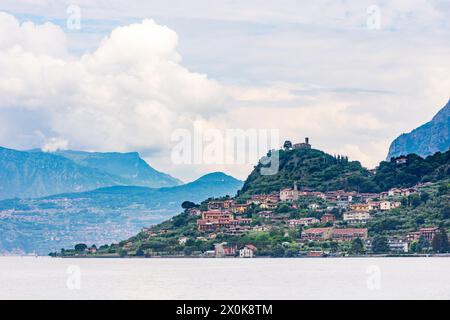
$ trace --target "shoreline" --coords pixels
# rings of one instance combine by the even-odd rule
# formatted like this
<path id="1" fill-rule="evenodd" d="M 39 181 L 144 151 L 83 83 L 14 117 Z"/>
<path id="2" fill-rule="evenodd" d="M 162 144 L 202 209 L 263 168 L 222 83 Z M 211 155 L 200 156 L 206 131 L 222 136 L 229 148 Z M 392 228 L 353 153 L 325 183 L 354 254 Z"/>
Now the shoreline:
<path id="1" fill-rule="evenodd" d="M 338 256 L 309 257 L 308 256 L 298 257 L 273 257 L 265 256 L 249 258 L 231 257 L 201 257 L 179 256 L 162 256 L 144 257 L 130 256 L 126 257 L 114 256 L 63 256 L 51 257 L 49 258 L 71 259 L 69 258 L 78 259 L 145 259 L 236 259 L 241 260 L 264 259 L 337 259 L 360 258 L 450 258 L 450 252 L 445 254 L 431 254 L 409 255 L 378 254 L 376 255 L 360 255 Z M 45 256 L 37 256 L 40 257 L 47 257 Z M 19 257 L 17 256 L 11 256 L 14 257 Z"/>

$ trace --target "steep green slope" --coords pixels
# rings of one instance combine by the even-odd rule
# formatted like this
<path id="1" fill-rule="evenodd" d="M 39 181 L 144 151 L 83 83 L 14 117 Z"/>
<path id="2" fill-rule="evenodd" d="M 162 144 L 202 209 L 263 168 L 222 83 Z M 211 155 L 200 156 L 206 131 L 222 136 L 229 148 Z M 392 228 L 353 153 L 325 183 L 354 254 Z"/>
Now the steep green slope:
<path id="1" fill-rule="evenodd" d="M 387 190 L 393 187 L 410 187 L 421 182 L 434 182 L 450 178 L 450 150 L 444 153 L 438 152 L 436 154 L 426 157 L 425 159 L 413 154 L 407 155 L 407 163 L 398 165 L 395 160 L 381 162 L 377 170 L 376 175 L 372 178 L 373 182 L 377 185 L 378 189 L 382 191 Z"/>
<path id="2" fill-rule="evenodd" d="M 368 224 L 369 231 L 371 235 L 379 234 L 392 235 L 399 234 L 403 235 L 410 231 L 429 226 L 434 226 L 446 229 L 450 228 L 450 180 L 444 180 L 437 183 L 419 188 L 420 194 L 414 194 L 402 199 L 402 207 L 385 212 L 381 215 L 376 215 Z"/>
<path id="3" fill-rule="evenodd" d="M 260 170 L 262 167 L 261 163 L 256 166 L 245 182 L 239 196 L 247 196 L 252 194 L 276 192 L 285 187 L 292 187 L 296 180 L 300 189 L 308 188 L 320 191 L 335 190 L 341 189 L 346 190 L 358 190 L 362 192 L 374 190 L 376 187 L 371 181 L 370 172 L 366 169 L 357 161 L 349 161 L 344 157 L 337 158 L 318 150 L 312 149 L 300 149 L 296 150 L 280 150 L 280 161 L 278 173 L 274 175 L 261 175 Z"/>
<path id="4" fill-rule="evenodd" d="M 239 195 L 243 198 L 252 194 L 276 192 L 285 187 L 292 187 L 296 180 L 300 189 L 311 189 L 317 191 L 341 190 L 364 192 L 378 192 L 385 191 L 393 187 L 410 187 L 421 182 L 433 182 L 450 178 L 450 151 L 443 153 L 439 152 L 425 159 L 413 154 L 407 156 L 406 164 L 397 164 L 395 160 L 381 162 L 375 173 L 367 171 L 358 161 L 347 161 L 345 157 L 336 158 L 321 151 L 312 149 L 288 150 L 280 150 L 280 166 L 277 174 L 269 176 L 260 175 L 261 164 L 257 165 L 245 182 Z"/>

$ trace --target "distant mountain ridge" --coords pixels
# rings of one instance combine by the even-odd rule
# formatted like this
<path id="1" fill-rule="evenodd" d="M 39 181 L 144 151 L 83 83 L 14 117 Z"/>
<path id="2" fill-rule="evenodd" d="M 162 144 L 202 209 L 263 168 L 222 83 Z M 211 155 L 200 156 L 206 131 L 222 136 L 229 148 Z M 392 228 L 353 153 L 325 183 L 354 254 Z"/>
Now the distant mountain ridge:
<path id="1" fill-rule="evenodd" d="M 233 196 L 242 187 L 243 182 L 225 174 L 218 172 L 206 175 L 192 182 L 180 186 L 160 188 L 153 188 L 130 186 L 112 186 L 79 193 L 67 193 L 36 199 L 12 199 L 0 201 L 0 216 L 2 220 L 0 227 L 0 252 L 30 252 L 35 251 L 41 254 L 46 254 L 50 251 L 64 247 L 70 247 L 80 240 L 87 243 L 109 243 L 126 238 L 138 232 L 142 227 L 156 224 L 168 219 L 180 211 L 182 201 L 200 202 L 210 197 Z"/>
<path id="2" fill-rule="evenodd" d="M 128 185 L 142 186 L 155 188 L 181 185 L 182 181 L 162 172 L 157 171 L 149 165 L 141 158 L 137 152 L 126 153 L 110 152 L 105 153 L 64 150 L 65 151 L 56 151 L 55 154 L 60 155 L 73 161 L 78 164 L 99 170 L 109 174 L 121 177 Z"/>
<path id="3" fill-rule="evenodd" d="M 108 186 L 123 185 L 133 185 L 153 187 L 167 187 L 180 185 L 181 181 L 158 171 L 149 166 L 137 153 L 92 153 L 76 151 L 58 151 L 53 153 L 43 152 L 39 150 L 21 151 L 0 147 L 0 199 L 15 198 L 34 198 L 69 192 L 82 192 Z"/>
<path id="4" fill-rule="evenodd" d="M 393 157 L 397 157 L 403 155 L 416 154 L 422 157 L 434 154 L 436 152 L 446 152 L 450 147 L 450 99 L 449 102 L 435 115 L 431 121 L 415 129 L 409 133 L 405 133 L 401 135 L 393 141 L 389 149 L 387 160 L 389 160 Z"/>

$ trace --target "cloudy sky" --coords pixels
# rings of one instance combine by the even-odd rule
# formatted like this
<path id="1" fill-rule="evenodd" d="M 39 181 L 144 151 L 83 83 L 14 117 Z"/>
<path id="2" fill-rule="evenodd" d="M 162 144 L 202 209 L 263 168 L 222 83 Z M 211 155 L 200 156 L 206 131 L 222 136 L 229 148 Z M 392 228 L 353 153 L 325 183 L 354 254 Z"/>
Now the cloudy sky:
<path id="1" fill-rule="evenodd" d="M 244 179 L 255 163 L 235 164 L 175 163 L 172 156 L 174 131 L 201 126 L 224 132 L 228 129 L 278 130 L 281 143 L 286 139 L 298 142 L 308 135 L 314 147 L 332 153 L 341 153 L 371 168 L 385 158 L 390 142 L 397 136 L 429 120 L 450 99 L 450 2 L 445 0 L 335 1 L 262 0 L 174 1 L 110 1 L 2 0 L 0 4 L 0 146 L 20 149 L 41 148 L 48 150 L 66 148 L 93 151 L 138 151 L 154 167 L 187 181 L 210 171 L 223 171 Z"/>

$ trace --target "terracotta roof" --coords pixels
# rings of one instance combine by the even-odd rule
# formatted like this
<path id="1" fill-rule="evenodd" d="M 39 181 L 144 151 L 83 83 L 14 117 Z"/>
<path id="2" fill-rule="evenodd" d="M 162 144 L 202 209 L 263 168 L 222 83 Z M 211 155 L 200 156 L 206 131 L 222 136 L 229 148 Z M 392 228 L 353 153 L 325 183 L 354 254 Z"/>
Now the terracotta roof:
<path id="1" fill-rule="evenodd" d="M 330 231 L 333 228 L 311 228 L 303 231 L 304 235 L 306 232 L 306 234 L 313 233 L 322 233 Z"/>
<path id="2" fill-rule="evenodd" d="M 348 234 L 363 233 L 367 232 L 367 229 L 365 228 L 346 228 L 344 229 L 335 229 L 333 230 L 333 234 Z"/>

